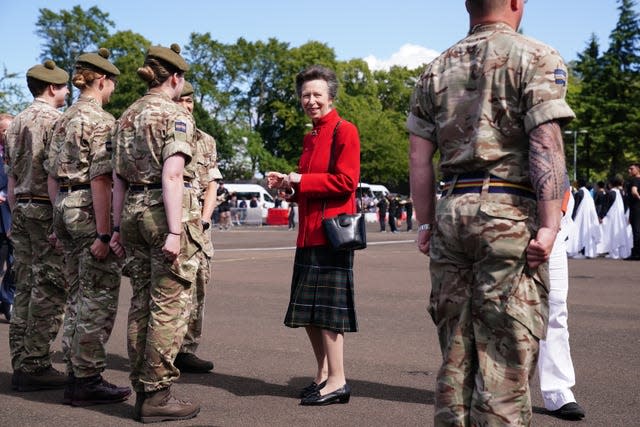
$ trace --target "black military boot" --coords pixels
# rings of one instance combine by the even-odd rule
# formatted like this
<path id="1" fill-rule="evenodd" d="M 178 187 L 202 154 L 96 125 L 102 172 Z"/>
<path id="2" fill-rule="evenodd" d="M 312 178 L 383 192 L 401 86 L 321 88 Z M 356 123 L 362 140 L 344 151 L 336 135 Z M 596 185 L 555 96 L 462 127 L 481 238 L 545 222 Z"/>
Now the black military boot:
<path id="1" fill-rule="evenodd" d="M 205 373 L 209 372 L 214 369 L 214 364 L 212 362 L 203 360 L 199 358 L 194 354 L 190 353 L 178 353 L 174 362 L 174 366 L 182 372 L 187 373 Z"/>
<path id="2" fill-rule="evenodd" d="M 127 399 L 131 392 L 130 387 L 118 387 L 104 380 L 101 375 L 96 375 L 91 377 L 81 378 L 76 378 L 71 401 L 71 406 L 86 406 L 100 404 L 107 404 L 121 402 Z"/>
<path id="3" fill-rule="evenodd" d="M 62 403 L 66 405 L 70 405 L 72 400 L 73 393 L 75 385 L 75 377 L 73 373 L 69 373 L 71 374 L 68 374 L 68 381 L 65 387 L 63 397 Z"/>
<path id="4" fill-rule="evenodd" d="M 178 400 L 170 393 L 170 388 L 167 388 L 153 392 L 147 392 L 141 408 L 140 419 L 143 423 L 151 423 L 164 421 L 183 420 L 190 419 L 196 416 L 200 410 L 200 406 L 193 403 L 187 400 Z"/>
<path id="5" fill-rule="evenodd" d="M 144 392 L 136 392 L 136 402 L 135 400 L 133 419 L 137 421 L 141 421 L 141 413 L 142 405 L 144 401 L 146 398 L 146 393 Z"/>
<path id="6" fill-rule="evenodd" d="M 16 389 L 21 392 L 54 389 L 61 389 L 65 387 L 68 380 L 67 376 L 50 366 L 31 372 L 26 372 L 22 370 L 17 370 L 16 381 Z"/>

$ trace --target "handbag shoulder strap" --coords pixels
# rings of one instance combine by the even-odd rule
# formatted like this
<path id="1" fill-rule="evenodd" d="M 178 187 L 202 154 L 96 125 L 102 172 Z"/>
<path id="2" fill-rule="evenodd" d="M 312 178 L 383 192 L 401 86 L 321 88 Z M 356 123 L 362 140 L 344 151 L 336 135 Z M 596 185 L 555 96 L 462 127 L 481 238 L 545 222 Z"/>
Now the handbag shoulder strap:
<path id="1" fill-rule="evenodd" d="M 337 123 L 333 131 L 331 144 L 330 148 L 330 152 L 328 168 L 328 172 L 331 172 L 334 165 L 334 150 L 337 131 L 339 126 L 343 121 L 341 118 Z M 362 212 L 364 207 L 362 197 L 362 193 L 361 191 L 359 200 L 360 204 L 360 211 Z M 326 201 L 323 201 L 322 214 L 322 219 L 324 219 L 324 213 L 326 205 Z M 359 180 L 359 187 L 361 187 L 361 180 Z"/>

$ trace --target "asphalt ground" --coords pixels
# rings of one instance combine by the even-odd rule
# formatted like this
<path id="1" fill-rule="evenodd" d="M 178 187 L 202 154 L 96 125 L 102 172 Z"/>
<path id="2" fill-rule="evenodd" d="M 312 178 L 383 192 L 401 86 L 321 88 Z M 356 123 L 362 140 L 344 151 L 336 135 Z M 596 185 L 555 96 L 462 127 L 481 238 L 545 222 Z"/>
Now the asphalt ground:
<path id="1" fill-rule="evenodd" d="M 215 251 L 212 283 L 208 289 L 203 339 L 197 354 L 215 361 L 215 370 L 209 374 L 183 374 L 173 388 L 177 396 L 191 399 L 202 406 L 200 416 L 191 420 L 163 424 L 181 426 L 366 426 L 433 425 L 434 375 L 441 362 L 435 329 L 425 309 L 430 288 L 427 272 L 428 258 L 418 252 L 414 243 L 415 233 L 379 233 L 376 224 L 369 224 L 369 248 L 355 255 L 356 306 L 360 331 L 345 336 L 345 370 L 353 392 L 349 404 L 324 407 L 301 407 L 297 396 L 300 389 L 309 383 L 315 372 L 315 361 L 304 330 L 285 328 L 282 323 L 288 300 L 296 233 L 281 227 L 237 227 L 229 231 L 213 231 Z M 570 260 L 569 318 L 572 352 L 578 382 L 573 390 L 588 416 L 579 424 L 586 426 L 639 426 L 640 356 L 640 262 L 597 260 Z M 0 364 L 0 426 L 118 426 L 141 425 L 131 419 L 134 397 L 123 403 L 79 408 L 61 405 L 62 390 L 20 393 L 10 390 L 11 371 L 8 345 L 8 324 L 0 322 L 0 342 L 4 343 Z M 119 385 L 128 385 L 128 361 L 126 351 L 126 318 L 131 291 L 128 281 L 123 279 L 116 325 L 107 346 L 109 355 L 105 379 Z M 532 385 L 533 426 L 560 426 L 572 424 L 546 415 L 536 380 Z M 59 336 L 53 346 L 55 368 L 63 369 Z"/>

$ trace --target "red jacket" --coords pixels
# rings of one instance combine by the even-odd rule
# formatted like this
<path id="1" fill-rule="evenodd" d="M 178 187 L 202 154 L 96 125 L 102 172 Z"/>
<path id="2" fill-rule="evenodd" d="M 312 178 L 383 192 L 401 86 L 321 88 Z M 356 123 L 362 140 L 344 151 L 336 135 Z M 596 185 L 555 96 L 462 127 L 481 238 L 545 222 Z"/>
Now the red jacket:
<path id="1" fill-rule="evenodd" d="M 299 215 L 299 229 L 297 241 L 297 247 L 323 246 L 328 244 L 322 224 L 323 203 L 326 202 L 324 217 L 331 217 L 343 213 L 356 213 L 355 191 L 359 181 L 360 167 L 360 142 L 357 128 L 350 122 L 342 120 L 338 128 L 335 140 L 332 172 L 328 173 L 333 132 L 340 118 L 335 109 L 314 123 L 314 129 L 304 137 L 302 152 L 298 167 L 298 173 L 302 174 L 300 183 L 295 186 L 295 198 L 298 203 Z"/>

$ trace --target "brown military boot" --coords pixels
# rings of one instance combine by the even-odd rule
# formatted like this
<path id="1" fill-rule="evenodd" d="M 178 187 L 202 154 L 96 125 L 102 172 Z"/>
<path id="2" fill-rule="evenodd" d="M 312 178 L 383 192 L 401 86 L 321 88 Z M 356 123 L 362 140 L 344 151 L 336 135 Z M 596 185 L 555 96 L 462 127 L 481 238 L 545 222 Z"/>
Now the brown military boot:
<path id="1" fill-rule="evenodd" d="M 184 373 L 206 373 L 214 369 L 214 365 L 212 362 L 200 359 L 195 354 L 189 353 L 178 353 L 174 362 L 174 366 Z"/>
<path id="2" fill-rule="evenodd" d="M 121 402 L 127 399 L 131 392 L 130 387 L 118 387 L 106 381 L 99 375 L 83 378 L 76 378 L 71 401 L 71 406 L 86 406 L 100 404 L 107 404 Z"/>
<path id="3" fill-rule="evenodd" d="M 196 416 L 200 410 L 200 406 L 192 403 L 187 400 L 179 400 L 172 396 L 169 387 L 158 391 L 146 393 L 140 412 L 140 420 L 144 423 L 151 423 L 164 421 L 183 420 L 190 419 Z"/>
<path id="4" fill-rule="evenodd" d="M 16 389 L 21 392 L 55 389 L 61 389 L 65 387 L 68 380 L 67 376 L 57 370 L 51 366 L 39 369 L 33 372 L 26 372 L 22 370 L 17 370 L 16 381 Z"/>

